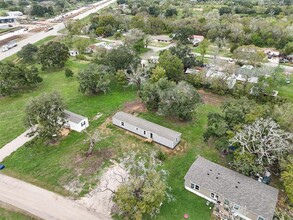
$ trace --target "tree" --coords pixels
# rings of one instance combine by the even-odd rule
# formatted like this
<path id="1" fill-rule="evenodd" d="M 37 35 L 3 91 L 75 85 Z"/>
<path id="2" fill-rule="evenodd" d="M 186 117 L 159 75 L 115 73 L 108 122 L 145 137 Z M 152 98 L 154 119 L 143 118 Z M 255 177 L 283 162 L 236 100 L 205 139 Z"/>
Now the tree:
<path id="1" fill-rule="evenodd" d="M 141 30 L 137 29 L 131 29 L 128 34 L 125 37 L 125 41 L 124 39 L 125 44 L 131 47 L 138 53 L 140 53 L 143 49 L 145 46 L 145 41 L 146 35 Z"/>
<path id="2" fill-rule="evenodd" d="M 35 129 L 28 135 L 33 135 L 37 134 L 39 138 L 45 139 L 55 142 L 61 135 L 61 131 L 66 121 L 64 111 L 64 105 L 61 97 L 58 93 L 55 92 L 47 94 L 44 94 L 31 100 L 26 106 L 25 111 L 25 126 L 28 128 L 35 126 Z"/>
<path id="3" fill-rule="evenodd" d="M 293 132 L 293 116 L 292 118 L 293 112 L 293 103 L 282 103 L 281 105 L 277 106 L 274 107 L 273 113 L 272 117 L 279 123 L 282 128 L 291 132 Z"/>
<path id="4" fill-rule="evenodd" d="M 185 69 L 190 68 L 196 65 L 196 60 L 194 55 L 191 51 L 191 50 L 188 46 L 180 44 L 179 43 L 176 47 L 172 47 L 169 49 L 172 54 L 178 56 L 176 57 L 180 58 L 184 66 L 184 70 L 187 70 Z"/>
<path id="5" fill-rule="evenodd" d="M 197 104 L 199 104 L 201 101 L 200 95 L 197 93 L 193 87 L 184 81 L 180 81 L 176 86 L 176 87 L 171 90 L 167 90 L 163 91 L 160 95 L 159 112 L 165 115 L 175 116 L 181 119 L 186 120 L 190 120 Z"/>
<path id="6" fill-rule="evenodd" d="M 81 53 L 84 53 L 86 49 L 90 44 L 90 39 L 86 38 L 80 38 L 80 39 L 76 41 L 74 45 L 75 45 L 76 49 Z"/>
<path id="7" fill-rule="evenodd" d="M 129 48 L 124 46 L 121 46 L 116 49 L 111 50 L 106 53 L 104 58 L 102 58 L 99 64 L 107 65 L 108 66 L 114 69 L 115 72 L 121 69 L 127 69 L 130 65 L 131 64 L 135 63 L 140 62 L 139 60 Z"/>
<path id="8" fill-rule="evenodd" d="M 207 50 L 209 46 L 209 41 L 206 39 L 203 40 L 203 41 L 199 43 L 199 50 L 201 55 L 201 59 L 203 62 L 204 57 L 207 52 Z"/>
<path id="9" fill-rule="evenodd" d="M 172 54 L 170 51 L 166 50 L 161 53 L 159 57 L 159 66 L 161 66 L 165 70 L 167 78 L 170 80 L 177 82 L 179 82 L 182 78 L 184 71 L 184 66 L 182 62 L 177 56 Z"/>
<path id="10" fill-rule="evenodd" d="M 0 61 L 0 96 L 3 96 L 12 94 L 17 92 L 23 89 L 29 88 L 42 82 L 42 78 L 38 75 L 38 70 L 37 68 L 33 66 L 30 68 L 28 68 L 22 65 L 11 63 L 13 62 L 1 63 Z"/>
<path id="11" fill-rule="evenodd" d="M 170 17 L 177 16 L 178 13 L 176 8 L 168 8 L 165 13 L 165 14 L 166 17 Z"/>
<path id="12" fill-rule="evenodd" d="M 109 89 L 110 78 L 110 74 L 108 72 L 106 67 L 104 66 L 94 64 L 90 64 L 87 68 L 83 70 L 78 73 L 79 89 L 80 92 L 88 94 L 97 94 L 101 92 L 102 92 L 106 93 Z"/>
<path id="13" fill-rule="evenodd" d="M 230 139 L 230 143 L 236 145 L 240 147 L 241 153 L 248 152 L 257 156 L 257 163 L 263 166 L 267 165 L 271 165 L 277 160 L 281 158 L 284 154 L 289 152 L 293 150 L 293 146 L 292 144 L 293 138 L 293 134 L 280 129 L 280 126 L 276 122 L 269 118 L 265 119 L 260 118 L 253 123 L 249 125 L 245 125 L 241 131 L 237 132 L 235 136 Z"/>
<path id="14" fill-rule="evenodd" d="M 160 212 L 160 208 L 162 203 L 166 201 L 170 201 L 174 198 L 169 194 L 170 188 L 167 184 L 167 177 L 168 173 L 164 170 L 160 169 L 161 163 L 160 161 L 156 159 L 156 152 L 152 152 L 141 155 L 131 152 L 122 162 L 123 167 L 127 170 L 129 176 L 128 180 L 121 184 L 118 188 L 114 195 L 114 201 L 118 206 L 120 210 L 120 215 L 131 219 L 141 220 L 143 217 L 143 215 L 149 215 L 153 217 Z"/>
<path id="15" fill-rule="evenodd" d="M 52 41 L 48 43 L 41 46 L 39 51 L 38 56 L 39 60 L 42 65 L 42 68 L 45 69 L 52 67 L 64 67 L 65 63 L 69 57 L 69 51 L 67 47 L 63 44 L 59 42 L 56 42 Z"/>
<path id="16" fill-rule="evenodd" d="M 129 85 L 136 85 L 137 89 L 140 90 L 141 88 L 142 83 L 148 78 L 148 74 L 144 68 L 143 68 L 139 65 L 130 65 L 128 70 L 125 70 L 125 75 Z"/>
<path id="17" fill-rule="evenodd" d="M 28 44 L 23 47 L 22 48 L 17 54 L 18 57 L 22 59 L 23 62 L 27 63 L 32 62 L 36 59 L 36 55 L 38 51 L 38 47 L 32 44 Z"/>
<path id="18" fill-rule="evenodd" d="M 97 142 L 101 139 L 100 134 L 98 131 L 96 131 L 92 134 L 85 130 L 83 131 L 87 136 L 88 138 L 83 141 L 86 143 L 88 143 L 89 147 L 86 153 L 86 156 L 88 156 L 92 155 L 94 148 Z"/>
<path id="19" fill-rule="evenodd" d="M 71 69 L 66 68 L 65 71 L 65 76 L 68 77 L 72 77 L 74 73 L 73 72 Z"/>
<path id="20" fill-rule="evenodd" d="M 291 155 L 290 154 L 287 158 L 286 165 L 284 168 L 283 173 L 282 171 L 281 176 L 283 183 L 284 184 L 286 193 L 291 204 L 292 203 L 293 203 L 293 169 L 293 156 Z"/>
<path id="21" fill-rule="evenodd" d="M 149 82 L 149 81 L 143 85 L 142 89 L 140 92 L 140 97 L 144 103 L 145 103 L 148 110 L 153 110 L 157 111 L 158 110 L 160 101 L 161 101 L 160 96 L 161 92 L 165 91 L 166 90 L 170 90 L 176 86 L 175 82 L 169 81 L 165 78 L 161 78 L 156 82 Z"/>
<path id="22" fill-rule="evenodd" d="M 163 68 L 160 66 L 156 66 L 152 71 L 151 80 L 152 82 L 156 82 L 160 80 L 161 79 L 166 77 L 166 74 L 164 68 Z"/>
<path id="23" fill-rule="evenodd" d="M 175 35 L 174 39 L 179 41 L 180 43 L 184 44 L 188 44 L 190 43 L 189 39 L 192 35 L 196 34 L 194 28 L 189 26 L 183 25 L 184 26 L 181 26 L 175 31 Z"/>
<path id="24" fill-rule="evenodd" d="M 241 173 L 247 176 L 252 176 L 258 173 L 263 173 L 264 169 L 259 165 L 258 165 L 256 161 L 257 161 L 256 155 L 252 154 L 248 152 L 243 152 L 243 153 L 238 150 L 236 150 L 235 152 L 234 150 L 233 157 L 232 166 L 236 171 Z"/>
<path id="25" fill-rule="evenodd" d="M 241 46 L 234 50 L 233 55 L 234 59 L 239 61 L 240 62 L 246 62 L 251 65 L 255 66 L 260 63 L 264 62 L 266 55 L 261 48 L 259 48 L 253 45 L 249 45 L 245 46 Z"/>
<path id="26" fill-rule="evenodd" d="M 293 42 L 290 42 L 286 44 L 284 49 L 284 53 L 287 55 L 289 55 L 293 54 Z"/>

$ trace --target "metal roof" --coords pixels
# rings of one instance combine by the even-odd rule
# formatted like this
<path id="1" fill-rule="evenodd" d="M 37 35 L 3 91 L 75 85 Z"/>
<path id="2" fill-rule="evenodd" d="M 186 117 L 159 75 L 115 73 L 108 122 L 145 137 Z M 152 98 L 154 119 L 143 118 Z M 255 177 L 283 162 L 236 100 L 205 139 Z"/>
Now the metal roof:
<path id="1" fill-rule="evenodd" d="M 119 120 L 137 127 L 144 130 L 151 132 L 167 139 L 173 141 L 177 140 L 175 139 L 181 136 L 181 133 L 175 131 L 165 127 L 159 125 L 140 118 L 134 116 L 130 114 L 123 112 L 118 112 L 112 117 Z"/>
<path id="2" fill-rule="evenodd" d="M 64 110 L 65 116 L 68 120 L 74 123 L 79 124 L 82 120 L 86 119 L 86 117 L 79 115 L 75 113 L 71 112 L 67 110 Z"/>
<path id="3" fill-rule="evenodd" d="M 268 220 L 272 219 L 274 214 L 275 208 L 278 198 L 278 189 L 272 187 L 224 167 L 210 161 L 202 157 L 198 157 L 196 161 L 192 164 L 184 178 L 184 179 L 192 182 L 207 189 L 212 192 L 217 193 L 230 201 L 244 208 L 245 208 L 251 212 L 261 216 Z"/>

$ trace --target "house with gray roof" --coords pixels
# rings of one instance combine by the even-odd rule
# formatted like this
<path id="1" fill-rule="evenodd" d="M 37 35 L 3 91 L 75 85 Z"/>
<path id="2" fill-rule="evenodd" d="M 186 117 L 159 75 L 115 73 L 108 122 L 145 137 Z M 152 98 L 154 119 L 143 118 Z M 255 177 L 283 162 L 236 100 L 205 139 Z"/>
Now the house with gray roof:
<path id="1" fill-rule="evenodd" d="M 175 131 L 165 127 L 159 125 L 140 118 L 124 112 L 117 112 L 112 118 L 112 123 L 117 126 L 146 138 L 172 149 L 174 149 L 176 146 L 180 141 L 181 137 L 181 133 Z"/>
<path id="2" fill-rule="evenodd" d="M 278 198 L 278 191 L 277 189 L 260 182 L 224 167 L 205 159 L 205 158 L 199 156 L 189 169 L 184 178 L 185 180 L 185 188 L 189 191 L 209 201 L 219 205 L 224 210 L 231 211 L 236 219 L 255 220 L 272 220 Z"/>
<path id="3" fill-rule="evenodd" d="M 64 109 L 65 117 L 67 121 L 65 125 L 66 127 L 70 128 L 70 129 L 75 131 L 80 132 L 87 128 L 89 125 L 89 123 L 88 118 L 85 117 L 69 111 Z"/>

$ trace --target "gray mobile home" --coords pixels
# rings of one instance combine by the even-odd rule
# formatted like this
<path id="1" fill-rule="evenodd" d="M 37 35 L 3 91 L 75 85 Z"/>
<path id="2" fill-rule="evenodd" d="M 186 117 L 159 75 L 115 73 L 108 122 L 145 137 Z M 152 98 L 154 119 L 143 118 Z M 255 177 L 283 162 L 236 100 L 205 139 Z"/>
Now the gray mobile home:
<path id="1" fill-rule="evenodd" d="M 278 200 L 278 190 L 272 187 L 246 176 L 207 160 L 199 156 L 189 169 L 184 178 L 185 180 L 185 188 L 189 191 L 209 201 L 219 205 L 219 209 L 222 209 L 221 213 L 224 213 L 229 210 L 233 212 L 234 219 L 257 220 L 272 220 L 274 215 L 276 204 Z"/>
<path id="2" fill-rule="evenodd" d="M 127 130 L 146 138 L 151 139 L 155 142 L 156 142 L 169 148 L 173 149 L 180 142 L 181 134 L 181 133 L 175 131 L 167 128 L 148 121 L 123 112 L 117 112 L 112 118 L 112 120 L 113 124 Z"/>

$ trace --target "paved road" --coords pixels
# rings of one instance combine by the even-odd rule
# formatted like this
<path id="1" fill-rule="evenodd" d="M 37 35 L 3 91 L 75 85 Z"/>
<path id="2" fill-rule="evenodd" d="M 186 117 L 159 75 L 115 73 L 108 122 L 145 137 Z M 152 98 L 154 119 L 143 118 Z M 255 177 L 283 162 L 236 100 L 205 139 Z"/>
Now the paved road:
<path id="1" fill-rule="evenodd" d="M 21 50 L 21 48 L 29 43 L 35 43 L 49 36 L 54 36 L 58 35 L 58 31 L 59 31 L 65 28 L 65 27 L 64 23 L 60 23 L 53 26 L 53 30 L 46 32 L 43 31 L 35 34 L 23 40 L 18 42 L 18 46 L 9 50 L 4 52 L 0 51 L 0 61 L 16 53 Z M 115 2 L 117 1 L 115 0 L 105 0 L 94 4 L 95 7 L 73 18 L 74 19 L 81 19 L 86 17 L 92 13 L 94 13 L 102 9 Z"/>
<path id="2" fill-rule="evenodd" d="M 0 162 L 1 162 L 7 157 L 15 151 L 26 143 L 34 138 L 36 136 L 28 137 L 27 138 L 27 133 L 28 133 L 32 130 L 30 129 L 29 129 L 22 134 L 10 142 L 0 149 Z"/>
<path id="3" fill-rule="evenodd" d="M 0 174 L 0 200 L 3 202 L 19 208 L 28 212 L 42 219 L 49 220 L 109 220 L 110 218 L 105 216 L 101 213 L 90 211 L 83 206 L 74 201 L 61 196 L 57 194 L 35 186 L 31 184 L 21 181 L 17 179 Z"/>

